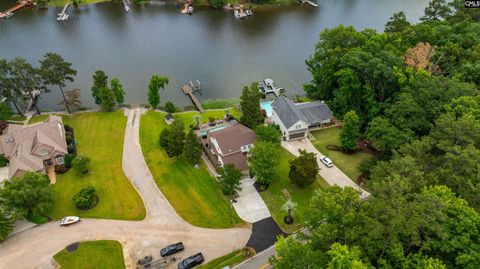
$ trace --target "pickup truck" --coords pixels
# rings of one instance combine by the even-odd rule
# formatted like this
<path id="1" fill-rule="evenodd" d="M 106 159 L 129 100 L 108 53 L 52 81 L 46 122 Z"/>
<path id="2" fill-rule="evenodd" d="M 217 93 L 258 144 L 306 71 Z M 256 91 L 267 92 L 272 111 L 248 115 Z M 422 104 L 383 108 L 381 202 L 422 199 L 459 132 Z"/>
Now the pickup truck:
<path id="1" fill-rule="evenodd" d="M 169 245 L 161 249 L 160 252 L 161 257 L 166 257 L 168 256 L 184 250 L 184 247 L 182 242 L 180 242 L 178 243 Z"/>
<path id="2" fill-rule="evenodd" d="M 202 253 L 198 253 L 185 259 L 181 262 L 179 263 L 177 268 L 180 269 L 190 269 L 204 262 L 204 258 L 202 254 Z"/>

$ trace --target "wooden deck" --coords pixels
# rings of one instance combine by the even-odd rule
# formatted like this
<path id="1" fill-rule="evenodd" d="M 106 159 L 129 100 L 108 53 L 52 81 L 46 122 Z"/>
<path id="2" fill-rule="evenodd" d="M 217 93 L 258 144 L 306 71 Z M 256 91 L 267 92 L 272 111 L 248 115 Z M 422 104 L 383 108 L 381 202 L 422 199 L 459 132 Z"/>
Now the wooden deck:
<path id="1" fill-rule="evenodd" d="M 189 85 L 186 84 L 181 87 L 181 88 L 184 93 L 184 94 L 188 95 L 194 104 L 200 112 L 201 113 L 205 113 L 205 111 L 202 105 L 199 100 L 198 100 L 194 94 L 194 89 Z"/>

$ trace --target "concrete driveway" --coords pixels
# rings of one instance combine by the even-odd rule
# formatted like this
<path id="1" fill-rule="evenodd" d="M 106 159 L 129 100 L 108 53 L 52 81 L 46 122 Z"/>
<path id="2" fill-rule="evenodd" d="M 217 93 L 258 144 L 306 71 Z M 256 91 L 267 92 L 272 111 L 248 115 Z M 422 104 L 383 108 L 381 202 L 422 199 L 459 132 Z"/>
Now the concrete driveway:
<path id="1" fill-rule="evenodd" d="M 204 254 L 207 262 L 213 259 L 245 246 L 251 234 L 251 229 L 245 228 L 221 229 L 208 229 L 195 227 L 181 219 L 157 187 L 143 157 L 139 141 L 140 109 L 126 111 L 128 118 L 124 141 L 122 167 L 125 173 L 142 198 L 146 208 L 147 216 L 143 221 L 128 221 L 93 219 L 83 219 L 80 223 L 67 227 L 59 227 L 58 222 L 49 223 L 32 228 L 14 235 L 0 245 L 0 268 L 54 268 L 52 261 L 52 256 L 70 244 L 76 242 L 98 240 L 117 240 L 122 244 L 125 261 L 127 268 L 135 268 L 136 261 L 146 255 L 151 254 L 158 259 L 160 248 L 168 244 L 183 241 L 186 250 L 177 257 L 182 258 L 200 251 Z M 172 264 L 169 268 L 176 268 L 176 264 Z"/>
<path id="2" fill-rule="evenodd" d="M 337 185 L 343 188 L 348 186 L 356 189 L 361 191 L 362 197 L 366 197 L 371 194 L 364 190 L 360 187 L 346 175 L 337 167 L 335 166 L 328 168 L 321 162 L 320 158 L 324 156 L 318 151 L 308 139 L 300 139 L 302 140 L 286 141 L 282 141 L 282 146 L 294 155 L 298 157 L 299 155 L 299 150 L 305 150 L 308 152 L 316 154 L 317 161 L 320 168 L 319 174 L 331 185 Z"/>
<path id="3" fill-rule="evenodd" d="M 241 186 L 242 190 L 238 194 L 239 196 L 236 203 L 233 203 L 233 206 L 241 219 L 248 222 L 253 223 L 271 216 L 267 206 L 259 194 L 256 190 L 254 186 L 254 180 L 250 178 L 246 178 L 241 180 Z"/>

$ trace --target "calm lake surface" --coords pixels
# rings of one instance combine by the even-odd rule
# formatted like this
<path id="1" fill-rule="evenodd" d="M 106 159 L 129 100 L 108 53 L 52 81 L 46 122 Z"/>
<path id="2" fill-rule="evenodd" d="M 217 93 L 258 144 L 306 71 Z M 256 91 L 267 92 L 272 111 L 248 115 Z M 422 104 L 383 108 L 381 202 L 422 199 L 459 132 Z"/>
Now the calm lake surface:
<path id="1" fill-rule="evenodd" d="M 390 16 L 395 12 L 404 11 L 411 22 L 417 22 L 429 0 L 317 0 L 319 7 L 297 6 L 266 11 L 255 11 L 252 17 L 241 20 L 235 19 L 232 11 L 214 10 L 206 8 L 198 10 L 191 16 L 179 14 L 180 7 L 171 6 L 153 6 L 148 4 L 134 6 L 128 14 L 120 3 L 103 3 L 69 10 L 70 20 L 66 22 L 55 21 L 59 9 L 53 8 L 39 10 L 28 8 L 21 10 L 8 20 L 0 20 L 0 58 L 24 57 L 35 65 L 44 53 L 52 51 L 61 54 L 78 72 L 75 82 L 68 85 L 68 89 L 81 88 L 83 105 L 94 106 L 90 92 L 93 71 L 101 68 L 111 77 L 119 77 L 126 90 L 126 102 L 130 104 L 146 103 L 147 87 L 150 76 L 155 73 L 168 76 L 171 82 L 161 94 L 162 103 L 170 100 L 182 108 L 191 102 L 180 90 L 181 84 L 199 79 L 202 83 L 203 93 L 199 99 L 238 98 L 242 87 L 265 77 L 272 77 L 278 86 L 286 88 L 288 94 L 303 94 L 302 85 L 311 79 L 304 62 L 313 52 L 319 34 L 323 29 L 341 24 L 352 25 L 358 29 L 372 28 L 381 31 Z M 55 110 L 61 98 L 57 88 L 52 88 L 52 92 L 42 96 L 41 106 L 46 109 Z M 14 5 L 15 1 L 4 0 L 0 4 L 0 11 Z"/>

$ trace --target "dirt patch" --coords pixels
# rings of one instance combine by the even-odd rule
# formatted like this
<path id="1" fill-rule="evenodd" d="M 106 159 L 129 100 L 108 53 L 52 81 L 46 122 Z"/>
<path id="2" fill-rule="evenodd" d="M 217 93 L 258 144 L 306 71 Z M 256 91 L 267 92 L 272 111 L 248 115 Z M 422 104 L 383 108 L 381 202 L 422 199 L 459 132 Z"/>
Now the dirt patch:
<path id="1" fill-rule="evenodd" d="M 368 154 L 373 156 L 376 155 L 376 151 L 373 148 L 373 147 L 370 142 L 364 139 L 361 139 L 358 143 L 359 148 L 361 152 Z"/>
<path id="2" fill-rule="evenodd" d="M 69 245 L 65 248 L 68 253 L 71 253 L 78 249 L 78 248 L 80 244 L 79 242 L 75 242 L 75 243 Z"/>

